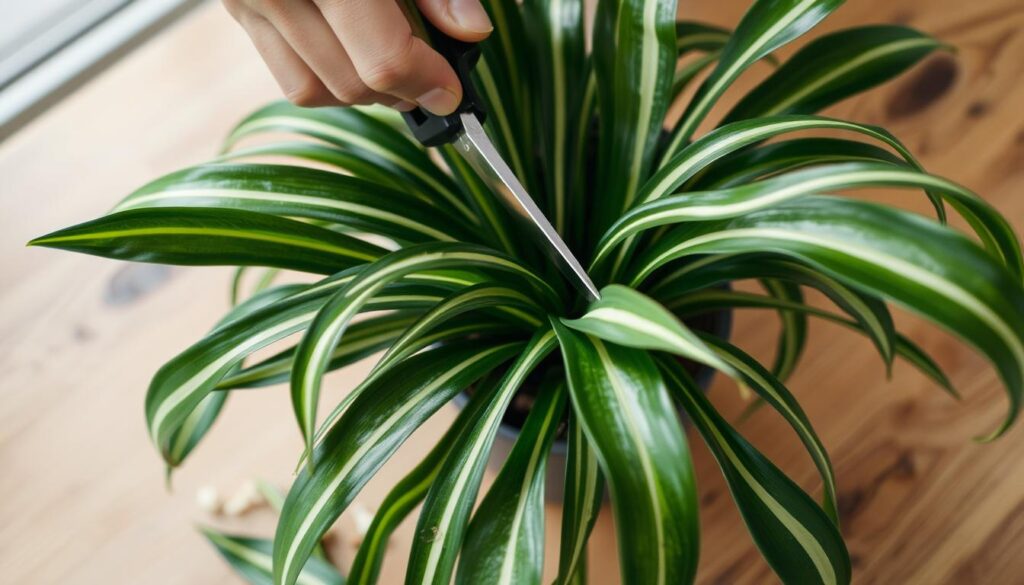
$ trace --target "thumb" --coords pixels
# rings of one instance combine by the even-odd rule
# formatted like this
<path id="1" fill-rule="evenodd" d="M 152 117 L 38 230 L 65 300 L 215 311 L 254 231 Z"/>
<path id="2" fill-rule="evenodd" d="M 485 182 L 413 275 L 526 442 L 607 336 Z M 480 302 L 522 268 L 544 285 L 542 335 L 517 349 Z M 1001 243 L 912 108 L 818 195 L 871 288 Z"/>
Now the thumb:
<path id="1" fill-rule="evenodd" d="M 451 37 L 462 41 L 473 42 L 480 41 L 487 37 L 494 28 L 485 9 L 478 0 L 416 0 L 416 4 L 424 17 L 445 34 Z"/>

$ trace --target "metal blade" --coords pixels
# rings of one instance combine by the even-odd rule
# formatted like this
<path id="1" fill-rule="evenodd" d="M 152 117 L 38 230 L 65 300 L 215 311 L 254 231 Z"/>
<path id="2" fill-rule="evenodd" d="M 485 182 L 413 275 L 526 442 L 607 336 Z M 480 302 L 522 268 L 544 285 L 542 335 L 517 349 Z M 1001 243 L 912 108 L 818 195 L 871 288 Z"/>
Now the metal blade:
<path id="1" fill-rule="evenodd" d="M 463 127 L 455 142 L 457 148 L 467 162 L 498 194 L 506 206 L 536 233 L 549 257 L 572 282 L 591 301 L 600 299 L 599 291 L 579 262 L 500 156 L 485 133 L 477 117 L 471 113 L 464 113 L 460 116 Z"/>

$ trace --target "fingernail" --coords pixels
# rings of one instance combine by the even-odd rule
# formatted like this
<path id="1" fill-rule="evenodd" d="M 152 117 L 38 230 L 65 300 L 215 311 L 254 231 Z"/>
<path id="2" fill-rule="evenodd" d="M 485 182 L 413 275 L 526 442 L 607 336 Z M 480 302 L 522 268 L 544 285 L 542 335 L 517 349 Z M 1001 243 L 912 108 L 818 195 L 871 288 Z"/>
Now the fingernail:
<path id="1" fill-rule="evenodd" d="M 459 101 L 455 94 L 450 90 L 443 88 L 435 88 L 418 97 L 416 101 L 419 106 L 438 116 L 445 116 L 451 114 L 458 107 Z"/>
<path id="2" fill-rule="evenodd" d="M 486 11 L 478 0 L 450 0 L 449 5 L 449 11 L 458 25 L 470 32 L 479 33 L 489 33 L 494 29 Z"/>

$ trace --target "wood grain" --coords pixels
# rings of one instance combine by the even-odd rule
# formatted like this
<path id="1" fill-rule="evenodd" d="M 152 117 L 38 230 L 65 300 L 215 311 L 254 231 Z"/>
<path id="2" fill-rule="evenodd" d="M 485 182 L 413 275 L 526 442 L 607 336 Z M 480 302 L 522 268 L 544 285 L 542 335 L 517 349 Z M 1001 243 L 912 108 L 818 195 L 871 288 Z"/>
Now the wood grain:
<path id="1" fill-rule="evenodd" d="M 285 486 L 300 445 L 285 391 L 276 389 L 232 395 L 222 421 L 165 493 L 161 465 L 145 436 L 141 404 L 149 377 L 160 364 L 206 331 L 226 307 L 228 272 L 218 269 L 160 269 L 22 247 L 32 236 L 100 214 L 121 196 L 154 176 L 209 157 L 228 128 L 245 113 L 278 93 L 244 36 L 216 5 L 199 10 L 0 147 L 0 445 L 0 581 L 7 583 L 233 583 L 232 574 L 195 532 L 193 524 L 213 522 L 238 531 L 271 534 L 273 516 L 264 510 L 231 522 L 207 518 L 194 505 L 195 489 L 208 484 L 228 493 L 249 478 L 262 477 Z M 860 583 L 1016 583 L 1024 572 L 1024 433 L 1019 426 L 991 446 L 970 441 L 999 422 L 1006 404 L 994 374 L 983 359 L 917 319 L 898 314 L 898 324 L 941 361 L 966 398 L 956 404 L 907 367 L 897 366 L 889 381 L 868 342 L 826 324 L 813 323 L 809 350 L 791 385 L 819 431 L 836 464 L 843 526 Z M 848 3 L 820 31 L 863 23 L 898 22 L 921 28 L 959 47 L 956 55 L 938 55 L 899 80 L 833 109 L 830 114 L 887 126 L 919 154 L 926 166 L 987 196 L 1020 231 L 1024 226 L 1024 8 L 1018 0 L 951 1 L 874 0 Z M 703 549 L 699 579 L 703 583 L 762 583 L 775 581 L 748 537 L 712 458 L 691 432 L 702 496 Z M 782 421 L 765 411 L 752 416 L 740 429 L 803 486 L 818 490 L 812 465 Z M 372 509 L 452 417 L 447 409 L 402 449 L 359 499 Z M 743 313 L 737 319 L 733 339 L 759 356 L 770 356 L 776 325 L 769 314 Z M 612 521 L 604 513 L 591 544 L 592 583 L 617 583 Z M 734 24 L 747 3 L 681 1 L 683 17 Z M 405 526 L 390 549 L 383 583 L 400 583 L 411 526 Z M 324 403 L 337 400 L 365 371 L 365 364 L 333 377 Z M 344 515 L 334 551 L 343 565 L 351 561 L 352 517 Z M 724 382 L 710 394 L 726 413 L 736 416 L 745 405 Z M 904 193 L 866 193 L 872 197 L 924 212 L 926 204 Z M 558 531 L 552 522 L 547 550 L 553 560 Z M 755 71 L 740 84 L 749 87 L 764 71 Z M 557 518 L 558 506 L 549 506 L 549 521 Z"/>

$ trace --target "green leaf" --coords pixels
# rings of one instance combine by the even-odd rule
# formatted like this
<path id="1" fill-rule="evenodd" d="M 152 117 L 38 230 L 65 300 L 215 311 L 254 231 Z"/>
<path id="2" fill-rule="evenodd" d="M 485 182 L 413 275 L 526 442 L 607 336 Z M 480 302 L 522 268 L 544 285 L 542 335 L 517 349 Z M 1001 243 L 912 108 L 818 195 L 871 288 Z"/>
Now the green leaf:
<path id="1" fill-rule="evenodd" d="M 476 380 L 514 355 L 522 348 L 522 344 L 507 344 L 481 348 L 479 343 L 467 342 L 439 347 L 410 358 L 377 380 L 373 389 L 357 398 L 327 434 L 314 455 L 319 464 L 313 472 L 302 471 L 292 486 L 279 522 L 274 542 L 275 584 L 294 585 L 301 567 L 321 537 L 378 469 L 421 424 L 449 400 Z"/>
<path id="2" fill-rule="evenodd" d="M 799 312 L 838 324 L 873 338 L 874 334 L 868 326 L 815 307 L 782 299 L 742 292 L 708 289 L 680 297 L 672 301 L 667 302 L 665 306 L 681 316 L 687 316 L 716 311 L 743 308 L 763 308 Z M 896 331 L 894 335 L 893 351 L 896 356 L 905 360 L 924 374 L 954 398 L 959 398 L 959 394 L 945 374 L 932 358 L 911 340 Z"/>
<path id="3" fill-rule="evenodd" d="M 460 315 L 485 309 L 504 312 L 530 329 L 534 329 L 542 324 L 540 317 L 542 312 L 534 300 L 520 292 L 508 287 L 483 283 L 456 292 L 426 312 L 417 322 L 406 327 L 400 338 L 392 344 L 385 355 L 379 360 L 369 378 L 383 372 L 393 363 L 400 361 L 417 350 L 423 337 L 433 329 Z"/>
<path id="4" fill-rule="evenodd" d="M 659 363 L 669 388 L 680 402 L 718 461 L 738 507 L 757 546 L 783 583 L 847 584 L 851 579 L 850 558 L 837 527 L 810 497 L 725 422 L 694 382 L 678 363 L 664 358 Z"/>
<path id="5" fill-rule="evenodd" d="M 663 165 L 685 146 L 701 123 L 724 92 L 741 73 L 758 60 L 806 32 L 842 4 L 844 0 L 757 0 L 746 13 L 723 50 L 718 65 L 700 87 L 673 131 L 673 138 L 665 150 L 661 159 Z"/>
<path id="6" fill-rule="evenodd" d="M 459 550 L 463 543 L 467 525 L 491 447 L 503 414 L 516 391 L 520 388 L 525 379 L 556 346 L 555 334 L 549 329 L 540 329 L 528 343 L 517 361 L 511 366 L 498 384 L 488 392 L 488 399 L 472 423 L 460 434 L 436 479 L 428 492 L 417 526 L 406 575 L 406 585 L 418 584 L 449 583 Z"/>
<path id="7" fill-rule="evenodd" d="M 609 285 L 601 290 L 601 298 L 590 305 L 587 312 L 579 319 L 561 321 L 568 327 L 624 346 L 643 349 L 667 351 L 709 366 L 732 375 L 732 369 L 723 362 L 688 328 L 658 302 L 635 290 L 619 285 Z"/>
<path id="8" fill-rule="evenodd" d="M 281 157 L 332 166 L 355 177 L 394 189 L 411 191 L 411 195 L 422 201 L 430 203 L 430 198 L 415 189 L 411 189 L 401 176 L 350 152 L 336 146 L 306 141 L 296 140 L 260 144 L 248 147 L 235 149 L 224 153 L 211 161 L 217 163 L 233 163 L 243 159 L 271 157 Z"/>
<path id="9" fill-rule="evenodd" d="M 247 356 L 277 341 L 306 328 L 331 294 L 351 281 L 361 267 L 329 278 L 261 309 L 246 317 L 217 328 L 162 367 L 153 378 L 146 399 L 146 416 L 151 437 L 166 459 L 170 440 L 185 418 L 208 393 Z M 475 283 L 465 275 L 408 275 L 405 280 L 428 283 L 441 288 L 464 287 Z M 408 295 L 397 295 L 393 298 L 382 293 L 366 305 L 367 311 L 406 308 L 424 303 L 420 298 L 410 300 Z M 437 296 L 428 299 L 427 304 L 434 304 L 443 297 Z"/>
<path id="10" fill-rule="evenodd" d="M 456 322 L 440 327 L 430 334 L 423 336 L 411 349 L 409 356 L 437 344 L 461 340 L 474 340 L 480 343 L 484 342 L 489 343 L 506 342 L 520 338 L 508 335 L 508 325 L 499 321 L 490 321 L 475 319 Z M 314 437 L 314 445 L 319 444 L 328 431 L 336 421 L 347 409 L 355 399 L 372 387 L 371 380 L 367 378 L 341 401 L 335 407 L 321 424 Z M 300 463 L 300 467 L 305 461 L 306 453 Z"/>
<path id="11" fill-rule="evenodd" d="M 676 45 L 679 57 L 681 57 L 693 51 L 710 52 L 721 50 L 730 40 L 732 32 L 727 29 L 705 23 L 690 21 L 677 21 L 676 26 Z"/>
<path id="12" fill-rule="evenodd" d="M 644 204 L 666 197 L 714 163 L 759 142 L 787 133 L 808 130 L 840 130 L 864 135 L 889 146 L 898 153 L 914 168 L 921 168 L 913 155 L 893 136 L 884 129 L 816 116 L 776 116 L 732 123 L 709 133 L 684 148 L 645 182 L 637 199 L 637 203 Z M 609 267 L 609 279 L 615 280 L 637 242 L 632 238 L 628 238 Z M 605 248 L 614 230 L 608 230 L 597 247 L 595 256 L 602 257 L 611 251 Z M 941 199 L 930 196 L 940 219 L 945 217 Z"/>
<path id="13" fill-rule="evenodd" d="M 772 75 L 747 94 L 725 117 L 726 122 L 747 118 L 794 113 L 812 113 L 892 79 L 943 45 L 935 39 L 910 28 L 890 25 L 875 25 L 847 29 L 825 35 L 808 43 Z"/>
<path id="14" fill-rule="evenodd" d="M 609 225 L 620 213 L 630 207 L 642 179 L 646 177 L 652 165 L 664 118 L 670 102 L 677 54 L 675 32 L 676 4 L 675 0 L 621 0 L 599 3 L 596 17 L 599 24 L 595 30 L 594 46 L 595 70 L 597 76 L 601 134 L 597 173 L 598 199 L 601 203 L 594 212 L 598 228 Z"/>
<path id="15" fill-rule="evenodd" d="M 788 115 L 737 121 L 712 131 L 682 149 L 662 166 L 644 185 L 637 199 L 638 203 L 646 203 L 672 194 L 679 187 L 713 163 L 747 147 L 784 134 L 810 130 L 835 130 L 859 134 L 877 141 L 893 149 L 914 168 L 920 168 L 913 156 L 900 141 L 887 131 L 881 128 L 818 116 L 802 115 Z"/>
<path id="16" fill-rule="evenodd" d="M 419 318 L 418 313 L 398 312 L 369 318 L 352 324 L 344 339 L 332 353 L 328 370 L 335 370 L 374 354 L 388 347 L 411 325 Z M 217 384 L 217 389 L 237 389 L 262 387 L 288 381 L 294 358 L 294 347 L 283 351 L 227 376 Z"/>
<path id="17" fill-rule="evenodd" d="M 273 545 L 270 540 L 231 535 L 208 528 L 200 528 L 201 532 L 240 576 L 252 585 L 273 585 L 271 554 Z M 298 585 L 344 585 L 345 580 L 334 567 L 325 561 L 317 558 L 310 558 L 302 570 L 297 580 Z"/>
<path id="18" fill-rule="evenodd" d="M 712 52 L 694 59 L 679 67 L 676 71 L 673 79 L 672 92 L 673 101 L 679 97 L 685 88 L 703 71 L 720 57 L 720 52 Z"/>
<path id="19" fill-rule="evenodd" d="M 523 4 L 523 15 L 534 51 L 532 66 L 535 70 L 536 103 L 542 130 L 540 143 L 546 172 L 547 215 L 558 232 L 565 235 L 568 223 L 568 202 L 572 176 L 573 137 L 578 133 L 581 112 L 579 106 L 585 89 L 588 72 L 586 64 L 584 9 L 580 2 L 569 0 L 526 0 Z"/>
<path id="20" fill-rule="evenodd" d="M 349 227 L 395 240 L 414 242 L 431 241 L 474 240 L 475 236 L 463 227 L 465 223 L 459 218 L 439 210 L 404 192 L 360 179 L 322 170 L 294 166 L 259 164 L 218 164 L 188 168 L 157 179 L 128 196 L 114 210 L 186 207 L 237 209 L 280 216 L 320 220 Z"/>
<path id="21" fill-rule="evenodd" d="M 604 490 L 603 481 L 595 452 L 587 439 L 577 416 L 570 413 L 568 421 L 566 463 L 562 513 L 559 567 L 556 585 L 566 585 L 585 582 L 586 566 L 586 545 L 602 506 Z"/>
<path id="22" fill-rule="evenodd" d="M 492 34 L 480 44 L 481 58 L 474 70 L 474 83 L 484 102 L 488 116 L 485 127 L 492 136 L 500 153 L 530 193 L 538 194 L 538 199 L 543 201 L 533 166 L 534 148 L 534 107 L 529 44 L 520 8 L 516 0 L 493 0 L 484 4 L 494 28 Z"/>
<path id="23" fill-rule="evenodd" d="M 467 529 L 459 561 L 456 584 L 490 583 L 500 585 L 540 584 L 544 555 L 544 487 L 548 456 L 564 414 L 566 398 L 564 381 L 557 372 L 537 389 L 537 395 L 513 447 L 488 493 L 477 508 Z"/>
<path id="24" fill-rule="evenodd" d="M 746 185 L 717 191 L 694 192 L 660 199 L 638 207 L 622 217 L 609 231 L 600 247 L 594 263 L 600 263 L 615 245 L 640 232 L 664 225 L 693 221 L 704 221 L 739 216 L 774 206 L 792 199 L 817 194 L 867 187 L 883 187 L 927 189 L 942 196 L 965 217 L 993 256 L 1000 259 L 1019 279 L 1024 273 L 1024 261 L 1017 238 L 1007 220 L 976 194 L 950 181 L 912 169 L 902 168 L 885 163 L 845 163 L 805 169 Z"/>
<path id="25" fill-rule="evenodd" d="M 826 197 L 809 197 L 802 200 L 722 222 L 707 222 L 677 231 L 643 257 L 632 281 L 634 286 L 642 282 L 653 270 L 675 259 L 692 254 L 721 253 L 754 253 L 768 250 L 793 257 L 839 280 L 876 296 L 889 299 L 937 323 L 977 349 L 995 365 L 1005 385 L 1011 405 L 1004 423 L 982 440 L 990 440 L 1002 434 L 1019 414 L 1024 376 L 1024 290 L 1016 277 L 980 248 L 959 233 L 915 215 L 869 203 Z"/>
<path id="26" fill-rule="evenodd" d="M 462 268 L 468 266 L 487 268 L 514 275 L 544 290 L 549 290 L 547 284 L 515 261 L 482 248 L 466 244 L 435 243 L 418 245 L 397 251 L 368 266 L 348 284 L 336 292 L 321 309 L 296 349 L 291 381 L 293 407 L 308 450 L 312 445 L 315 430 L 317 405 L 321 381 L 330 361 L 330 356 L 341 339 L 351 319 L 362 310 L 364 305 L 387 285 L 413 272 Z"/>
<path id="27" fill-rule="evenodd" d="M 705 335 L 701 337 L 717 351 L 722 358 L 739 372 L 748 386 L 753 389 L 758 396 L 769 404 L 790 424 L 809 453 L 820 475 L 823 485 L 822 508 L 836 526 L 840 525 L 837 503 L 837 491 L 834 473 L 828 454 L 806 415 L 795 398 L 777 377 L 767 370 L 753 358 L 738 348 L 724 340 Z"/>
<path id="28" fill-rule="evenodd" d="M 229 392 L 220 392 L 207 395 L 186 418 L 170 438 L 170 446 L 166 455 L 168 482 L 173 468 L 179 466 L 204 437 L 216 420 L 228 397 Z M 258 292 L 250 298 L 232 308 L 214 327 L 214 331 L 224 328 L 241 319 L 305 289 L 305 285 L 284 285 Z"/>
<path id="29" fill-rule="evenodd" d="M 369 585 L 377 583 L 390 536 L 401 523 L 423 500 L 438 474 L 455 441 L 476 418 L 477 414 L 483 407 L 489 395 L 481 392 L 474 392 L 452 425 L 424 458 L 392 488 L 379 507 L 353 561 L 349 574 L 349 585 Z"/>
<path id="30" fill-rule="evenodd" d="M 686 184 L 684 191 L 698 191 L 733 187 L 769 176 L 809 166 L 843 162 L 884 162 L 899 165 L 907 164 L 904 160 L 889 151 L 870 144 L 845 139 L 823 138 L 798 138 L 744 149 L 733 153 L 710 165 Z"/>
<path id="31" fill-rule="evenodd" d="M 596 454 L 610 489 L 618 539 L 622 581 L 626 584 L 660 585 L 693 582 L 699 553 L 698 504 L 691 459 L 686 440 L 664 384 L 653 361 L 647 352 L 606 343 L 594 337 L 575 332 L 553 320 L 561 348 L 575 414 Z"/>
<path id="32" fill-rule="evenodd" d="M 485 183 L 451 144 L 446 144 L 437 150 L 445 161 L 453 177 L 462 189 L 485 227 L 479 229 L 493 240 L 495 247 L 514 256 L 518 249 L 513 240 L 512 235 L 515 226 L 511 225 L 512 218 L 502 206 L 493 190 Z"/>
<path id="33" fill-rule="evenodd" d="M 251 267 L 243 266 L 236 268 L 233 277 L 230 292 L 230 301 L 233 306 L 238 304 L 243 301 L 242 285 L 245 275 L 249 272 Z M 251 290 L 249 294 L 254 295 L 263 291 L 270 287 L 275 279 L 280 275 L 281 270 L 276 268 L 268 268 L 261 271 L 260 277 Z"/>
<path id="34" fill-rule="evenodd" d="M 896 333 L 892 318 L 884 302 L 877 298 L 854 289 L 819 271 L 781 256 L 758 255 L 709 258 L 706 262 L 688 264 L 665 276 L 651 291 L 656 297 L 672 299 L 689 292 L 720 283 L 748 278 L 767 278 L 783 280 L 793 284 L 813 287 L 822 293 L 846 313 L 851 316 L 876 346 L 888 368 L 892 364 Z M 676 307 L 670 300 L 665 306 Z"/>
<path id="35" fill-rule="evenodd" d="M 772 374 L 782 380 L 786 380 L 793 372 L 806 344 L 807 324 L 806 316 L 801 313 L 785 310 L 779 310 L 781 325 L 775 360 L 771 370 Z M 803 303 L 803 296 L 799 285 L 774 279 L 762 279 L 761 284 L 771 296 L 797 303 Z"/>
<path id="36" fill-rule="evenodd" d="M 170 439 L 170 446 L 166 458 L 168 483 L 173 468 L 179 466 L 198 444 L 214 424 L 228 397 L 228 392 L 220 392 L 207 395 L 186 418 Z"/>
<path id="37" fill-rule="evenodd" d="M 248 211 L 225 209 L 164 208 L 123 211 L 70 227 L 32 240 L 29 245 L 56 248 L 111 258 L 144 262 L 185 265 L 245 265 L 268 266 L 325 274 L 330 274 L 352 266 L 372 261 L 386 253 L 384 249 L 342 234 L 296 221 Z"/>
<path id="38" fill-rule="evenodd" d="M 387 124 L 355 108 L 302 108 L 283 101 L 273 103 L 253 113 L 236 126 L 226 140 L 224 150 L 228 151 L 244 138 L 263 133 L 292 133 L 312 137 L 337 146 L 352 154 L 401 178 L 403 186 L 415 189 L 425 196 L 426 201 L 435 201 L 474 223 L 476 219 L 471 211 L 459 197 L 457 189 L 450 179 L 417 144 Z"/>

